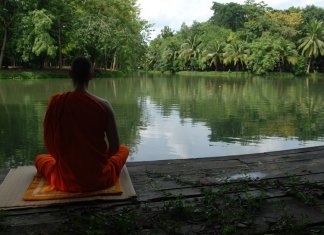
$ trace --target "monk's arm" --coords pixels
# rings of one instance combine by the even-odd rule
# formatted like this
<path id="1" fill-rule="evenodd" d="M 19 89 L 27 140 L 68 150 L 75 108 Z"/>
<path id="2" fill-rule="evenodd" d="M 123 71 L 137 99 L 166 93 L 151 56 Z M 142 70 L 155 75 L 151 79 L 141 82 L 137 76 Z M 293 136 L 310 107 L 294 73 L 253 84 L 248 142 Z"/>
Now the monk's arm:
<path id="1" fill-rule="evenodd" d="M 58 157 L 58 145 L 57 141 L 58 137 L 58 130 L 57 128 L 58 124 L 58 120 L 57 116 L 59 112 L 57 107 L 59 106 L 59 102 L 58 102 L 60 95 L 56 94 L 51 97 L 51 98 L 47 107 L 47 108 L 44 120 L 44 141 L 45 147 L 49 154 L 51 154 L 55 159 L 57 155 Z"/>
<path id="2" fill-rule="evenodd" d="M 111 106 L 108 102 L 105 102 L 106 107 L 107 111 L 107 115 L 108 119 L 106 129 L 106 133 L 109 144 L 109 153 L 108 151 L 109 156 L 111 156 L 118 152 L 120 143 L 119 141 L 119 137 L 116 123 L 115 116 L 113 110 Z"/>

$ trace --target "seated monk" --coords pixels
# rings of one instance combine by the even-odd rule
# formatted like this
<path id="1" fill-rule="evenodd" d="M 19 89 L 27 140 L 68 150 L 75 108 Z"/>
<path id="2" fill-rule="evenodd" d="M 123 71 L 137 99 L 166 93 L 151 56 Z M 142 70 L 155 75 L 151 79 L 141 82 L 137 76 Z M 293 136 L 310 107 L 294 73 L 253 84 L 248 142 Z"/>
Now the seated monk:
<path id="1" fill-rule="evenodd" d="M 92 66 L 90 61 L 83 57 L 79 57 L 72 62 L 71 69 L 69 73 L 73 81 L 74 87 L 74 91 L 53 95 L 50 100 L 47 109 L 44 122 L 44 141 L 48 154 L 42 154 L 37 156 L 35 160 L 35 165 L 39 174 L 43 175 L 46 179 L 49 185 L 54 187 L 57 190 L 68 192 L 86 192 L 100 190 L 114 185 L 119 176 L 121 170 L 127 159 L 129 152 L 126 146 L 120 145 L 119 138 L 114 115 L 112 108 L 107 101 L 91 94 L 87 90 L 89 81 L 92 77 L 91 68 Z"/>

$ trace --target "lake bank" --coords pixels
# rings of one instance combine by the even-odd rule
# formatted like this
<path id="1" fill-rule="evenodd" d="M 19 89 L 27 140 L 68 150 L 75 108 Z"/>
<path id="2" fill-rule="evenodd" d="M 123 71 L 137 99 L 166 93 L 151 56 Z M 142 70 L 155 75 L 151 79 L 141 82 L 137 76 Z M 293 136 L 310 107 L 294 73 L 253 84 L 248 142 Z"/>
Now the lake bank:
<path id="1" fill-rule="evenodd" d="M 207 71 L 209 72 L 203 71 L 180 71 L 175 73 L 175 75 L 181 76 L 196 77 L 209 77 L 230 78 L 236 78 L 243 77 L 241 78 L 256 77 L 263 77 L 267 78 L 268 77 L 289 78 L 307 78 L 307 77 L 315 79 L 324 79 L 324 73 L 314 73 L 306 74 L 302 76 L 296 76 L 292 73 L 284 72 L 274 72 L 268 73 L 264 75 L 256 75 L 250 72 L 232 71 Z M 155 71 L 146 71 L 146 73 L 151 74 L 160 74 L 172 75 L 171 72 L 165 71 L 167 72 Z"/>
<path id="2" fill-rule="evenodd" d="M 20 69 L 9 69 L 7 70 L 1 70 L 0 73 L 0 79 L 12 79 L 19 80 L 32 79 L 36 79 L 67 78 L 68 76 L 68 69 L 61 69 L 63 70 L 56 69 L 52 69 L 34 70 L 30 69 L 26 70 Z M 126 72 L 118 71 L 110 71 L 96 70 L 95 73 L 95 78 L 116 78 L 125 76 L 127 74 Z"/>
<path id="3" fill-rule="evenodd" d="M 68 69 L 45 69 L 41 70 L 25 69 L 5 69 L 0 71 L 0 79 L 41 79 L 60 78 L 64 78 L 68 77 Z M 234 78 L 238 78 L 261 77 L 295 78 L 296 77 L 294 74 L 285 72 L 275 72 L 269 73 L 265 75 L 255 75 L 249 72 L 223 71 L 178 71 L 174 75 L 192 77 L 203 77 Z M 96 70 L 95 74 L 95 78 L 114 78 L 123 77 L 131 74 L 132 75 L 139 73 L 141 74 L 160 75 L 172 75 L 170 72 L 150 71 L 116 71 L 100 70 Z M 301 76 L 297 76 L 299 78 L 303 78 L 324 79 L 324 73 L 312 73 Z"/>
<path id="4" fill-rule="evenodd" d="M 306 74 L 302 76 L 297 76 L 291 73 L 285 72 L 272 72 L 262 75 L 256 75 L 250 72 L 246 72 L 226 71 L 221 71 L 223 72 L 215 71 L 204 72 L 196 71 L 181 71 L 176 73 L 178 75 L 183 76 L 204 77 L 215 77 L 230 78 L 243 77 L 241 78 L 256 77 L 262 77 L 266 78 L 270 77 L 289 78 L 296 78 L 294 77 L 301 78 L 302 78 L 324 79 L 324 73 L 314 73 Z"/>
<path id="5" fill-rule="evenodd" d="M 3 211 L 0 220 L 1 229 L 9 234 L 26 234 L 35 232 L 50 234 L 68 234 L 72 232 L 104 233 L 108 229 L 123 234 L 211 234 L 216 232 L 220 234 L 290 234 L 294 232 L 301 234 L 322 234 L 324 230 L 323 188 L 324 178 L 324 146 L 310 148 L 225 157 L 179 160 L 166 160 L 160 161 L 127 163 L 128 170 L 137 195 L 137 200 L 114 203 L 110 202 L 100 202 L 72 204 L 42 208 L 35 208 Z M 4 178 L 8 170 L 0 170 L 0 184 Z"/>

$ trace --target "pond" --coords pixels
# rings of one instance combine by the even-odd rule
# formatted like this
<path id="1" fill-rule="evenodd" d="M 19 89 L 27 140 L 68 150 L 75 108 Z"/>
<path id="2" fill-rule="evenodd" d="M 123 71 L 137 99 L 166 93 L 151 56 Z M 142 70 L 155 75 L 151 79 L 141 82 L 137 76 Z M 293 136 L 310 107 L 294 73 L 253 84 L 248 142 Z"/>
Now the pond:
<path id="1" fill-rule="evenodd" d="M 115 110 L 121 141 L 130 147 L 131 153 L 128 161 L 137 161 L 194 158 L 253 153 L 297 148 L 320 145 L 324 145 L 324 80 L 315 80 L 300 78 L 289 79 L 285 78 L 211 78 L 189 77 L 175 77 L 145 75 L 126 78 L 106 79 L 96 79 L 92 81 L 89 88 L 92 93 L 109 100 Z M 72 88 L 70 79 L 11 80 L 0 80 L 0 168 L 32 164 L 34 158 L 37 154 L 46 152 L 43 146 L 43 120 L 49 97 L 54 93 L 66 91 Z"/>

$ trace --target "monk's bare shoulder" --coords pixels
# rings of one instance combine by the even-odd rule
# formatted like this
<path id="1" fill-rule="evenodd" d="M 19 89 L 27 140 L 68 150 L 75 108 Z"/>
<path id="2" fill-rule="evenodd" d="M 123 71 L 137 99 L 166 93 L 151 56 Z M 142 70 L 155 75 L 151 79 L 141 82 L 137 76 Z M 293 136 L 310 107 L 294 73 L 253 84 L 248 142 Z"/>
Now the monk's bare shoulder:
<path id="1" fill-rule="evenodd" d="M 55 93 L 51 96 L 50 100 L 53 99 L 53 100 L 58 98 L 63 94 L 59 93 Z"/>
<path id="2" fill-rule="evenodd" d="M 92 96 L 99 102 L 100 102 L 106 111 L 107 116 L 107 123 L 105 131 L 107 139 L 108 139 L 109 147 L 109 156 L 111 156 L 118 151 L 119 145 L 120 145 L 119 138 L 116 121 L 115 119 L 115 115 L 112 108 L 111 104 L 106 100 L 101 98 L 102 97 Z"/>
<path id="3" fill-rule="evenodd" d="M 52 95 L 49 100 L 48 105 L 52 105 L 52 104 L 56 103 L 61 96 L 63 94 L 59 93 L 56 93 Z"/>
<path id="4" fill-rule="evenodd" d="M 93 95 L 92 96 L 94 97 L 99 101 L 106 110 L 108 113 L 108 114 L 112 114 L 113 112 L 113 110 L 111 104 L 106 100 L 100 97 Z"/>

